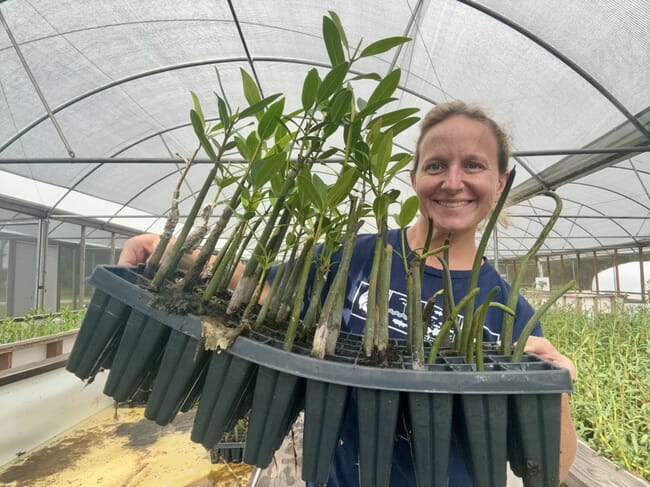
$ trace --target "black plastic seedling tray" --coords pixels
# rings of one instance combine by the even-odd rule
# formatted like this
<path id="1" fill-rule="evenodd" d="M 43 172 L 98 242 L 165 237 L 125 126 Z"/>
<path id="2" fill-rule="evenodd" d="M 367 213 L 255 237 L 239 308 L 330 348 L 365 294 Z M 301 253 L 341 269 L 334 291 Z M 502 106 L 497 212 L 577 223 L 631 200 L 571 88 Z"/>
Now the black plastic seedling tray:
<path id="1" fill-rule="evenodd" d="M 568 371 L 529 354 L 519 364 L 486 349 L 484 372 L 456 357 L 442 355 L 424 370 L 411 370 L 409 357 L 404 357 L 399 368 L 381 368 L 354 363 L 355 349 L 361 342 L 358 336 L 341 334 L 338 350 L 345 356 L 341 361 L 313 359 L 306 350 L 284 351 L 280 341 L 255 333 L 238 337 L 227 352 L 204 351 L 199 317 L 172 315 L 151 306 L 152 294 L 138 285 L 138 270 L 114 266 L 97 267 L 90 280 L 96 289 L 66 368 L 84 380 L 91 380 L 101 369 L 110 369 L 105 392 L 124 400 L 137 391 L 145 379 L 155 376 L 144 416 L 162 425 L 172 421 L 177 412 L 199 404 L 190 439 L 212 449 L 239 419 L 249 414 L 248 434 L 243 461 L 266 468 L 299 412 L 304 409 L 303 479 L 318 483 L 326 482 L 343 416 L 352 393 L 357 397 L 360 434 L 360 485 L 376 487 L 389 484 L 393 440 L 399 411 L 406 411 L 418 485 L 445 485 L 452 432 L 460 439 L 461 449 L 477 486 L 504 485 L 507 459 L 526 486 L 557 485 L 559 468 L 560 394 L 573 390 Z"/>

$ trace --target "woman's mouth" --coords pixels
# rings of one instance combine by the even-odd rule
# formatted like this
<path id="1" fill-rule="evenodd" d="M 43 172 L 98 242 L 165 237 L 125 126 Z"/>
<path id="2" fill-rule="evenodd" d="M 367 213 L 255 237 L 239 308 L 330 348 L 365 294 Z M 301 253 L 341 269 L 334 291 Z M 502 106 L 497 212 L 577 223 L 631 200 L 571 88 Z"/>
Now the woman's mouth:
<path id="1" fill-rule="evenodd" d="M 458 201 L 450 201 L 436 200 L 437 201 L 435 202 L 441 206 L 448 208 L 456 208 L 468 205 L 472 202 L 468 200 Z"/>

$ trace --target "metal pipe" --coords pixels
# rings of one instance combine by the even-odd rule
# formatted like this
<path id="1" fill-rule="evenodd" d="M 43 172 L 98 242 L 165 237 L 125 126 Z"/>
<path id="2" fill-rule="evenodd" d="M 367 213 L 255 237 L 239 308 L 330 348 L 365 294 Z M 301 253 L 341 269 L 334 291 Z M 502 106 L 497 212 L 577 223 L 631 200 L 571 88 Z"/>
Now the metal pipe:
<path id="1" fill-rule="evenodd" d="M 16 41 L 11 30 L 4 17 L 0 9 L 0 20 L 20 61 L 32 84 L 44 107 L 47 113 L 49 118 L 66 149 L 70 157 L 74 158 L 75 154 L 67 140 L 52 111 L 36 79 L 33 74 Z"/>

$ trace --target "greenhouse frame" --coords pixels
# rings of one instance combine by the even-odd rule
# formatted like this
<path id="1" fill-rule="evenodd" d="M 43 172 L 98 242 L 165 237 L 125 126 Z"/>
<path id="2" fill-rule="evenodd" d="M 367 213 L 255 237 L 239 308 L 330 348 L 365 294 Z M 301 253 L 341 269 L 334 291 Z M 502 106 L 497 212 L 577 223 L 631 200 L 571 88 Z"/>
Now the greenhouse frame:
<path id="1" fill-rule="evenodd" d="M 313 68 L 323 77 L 333 66 L 323 40 L 323 16 L 334 14 L 344 28 L 350 48 L 401 35 L 410 39 L 393 49 L 363 58 L 354 65 L 355 91 L 360 107 L 376 87 L 376 79 L 363 73 L 387 74 L 399 68 L 401 76 L 389 110 L 416 108 L 421 118 L 436 104 L 457 100 L 480 106 L 508 131 L 511 153 L 509 167 L 517 171 L 504 213 L 487 244 L 485 256 L 510 283 L 523 265 L 522 293 L 535 304 L 573 280 L 576 285 L 560 302 L 590 310 L 609 310 L 621 304 L 646 305 L 650 297 L 650 0 L 489 0 L 297 1 L 223 0 L 182 2 L 141 0 L 53 1 L 0 0 L 0 320 L 86 308 L 95 290 L 87 280 L 97 266 L 116 264 L 125 241 L 137 234 L 162 232 L 172 205 L 172 195 L 189 160 L 194 161 L 180 188 L 180 223 L 187 218 L 213 162 L 199 142 L 189 113 L 200 99 L 206 122 L 216 125 L 222 121 L 216 95 L 224 94 L 232 107 L 247 107 L 241 72 L 249 73 L 263 97 L 283 93 L 288 111 L 300 108 L 304 78 Z M 555 209 L 552 190 L 564 201 L 559 218 L 533 259 L 524 260 Z M 394 136 L 394 149 L 412 154 L 418 138 L 419 123 Z M 392 183 L 402 200 L 413 194 L 409 171 L 404 169 Z M 328 184 L 335 182 L 335 159 L 316 162 L 314 172 Z M 224 164 L 240 169 L 246 162 L 235 146 L 224 156 Z M 235 187 L 228 186 L 212 213 L 211 222 L 217 221 Z M 371 218 L 360 231 L 377 231 Z M 0 343 L 0 377 L 5 366 Z"/>
<path id="2" fill-rule="evenodd" d="M 395 54 L 367 58 L 361 68 L 383 73 L 398 67 L 402 70 L 397 107 L 419 107 L 422 115 L 437 102 L 459 99 L 482 105 L 511 132 L 512 166 L 518 168 L 509 208 L 509 226 L 498 228 L 486 253 L 508 277 L 519 258 L 534 241 L 549 214 L 552 201 L 540 193 L 552 188 L 565 200 L 562 215 L 531 267 L 528 283 L 532 285 L 535 277 L 550 277 L 551 288 L 575 276 L 580 290 L 627 294 L 644 301 L 646 277 L 640 263 L 633 291 L 621 287 L 619 275 L 600 287 L 594 279 L 598 272 L 628 261 L 643 262 L 650 237 L 649 215 L 650 77 L 649 49 L 650 5 L 645 1 L 557 1 L 549 3 L 502 1 L 403 1 L 389 3 L 309 2 L 272 6 L 257 2 L 196 2 L 182 7 L 175 3 L 41 2 L 4 1 L 1 6 L 0 65 L 2 88 L 0 99 L 0 235 L 1 247 L 0 302 L 9 302 L 2 315 L 18 315 L 33 307 L 59 308 L 62 303 L 78 304 L 85 293 L 83 281 L 95 264 L 113 262 L 124 239 L 140 231 L 160 232 L 182 159 L 191 155 L 196 145 L 189 118 L 192 90 L 204 101 L 207 118 L 218 118 L 214 96 L 217 68 L 233 105 L 241 104 L 240 67 L 253 74 L 263 93 L 286 92 L 294 105 L 303 75 L 313 66 L 324 71 L 329 61 L 320 41 L 320 18 L 329 10 L 337 12 L 354 45 L 359 41 L 402 35 L 413 39 Z M 187 182 L 180 213 L 185 215 L 208 165 L 200 164 Z M 395 140 L 405 150 L 413 150 L 418 127 L 411 127 Z M 407 195 L 410 188 L 405 174 L 401 191 Z"/>

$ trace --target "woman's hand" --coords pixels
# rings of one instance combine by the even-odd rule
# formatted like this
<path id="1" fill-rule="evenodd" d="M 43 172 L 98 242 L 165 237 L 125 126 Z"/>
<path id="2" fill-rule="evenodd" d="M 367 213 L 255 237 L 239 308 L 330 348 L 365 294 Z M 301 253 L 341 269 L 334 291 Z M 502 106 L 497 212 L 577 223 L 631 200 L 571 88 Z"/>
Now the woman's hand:
<path id="1" fill-rule="evenodd" d="M 118 261 L 118 265 L 132 266 L 145 263 L 155 250 L 161 237 L 156 234 L 142 234 L 130 238 L 125 242 Z"/>
<path id="2" fill-rule="evenodd" d="M 543 359 L 554 363 L 559 366 L 569 370 L 572 382 L 576 380 L 577 374 L 577 370 L 575 365 L 571 359 L 561 353 L 553 346 L 549 340 L 543 337 L 530 336 L 526 342 L 524 349 L 525 352 L 532 353 Z"/>

